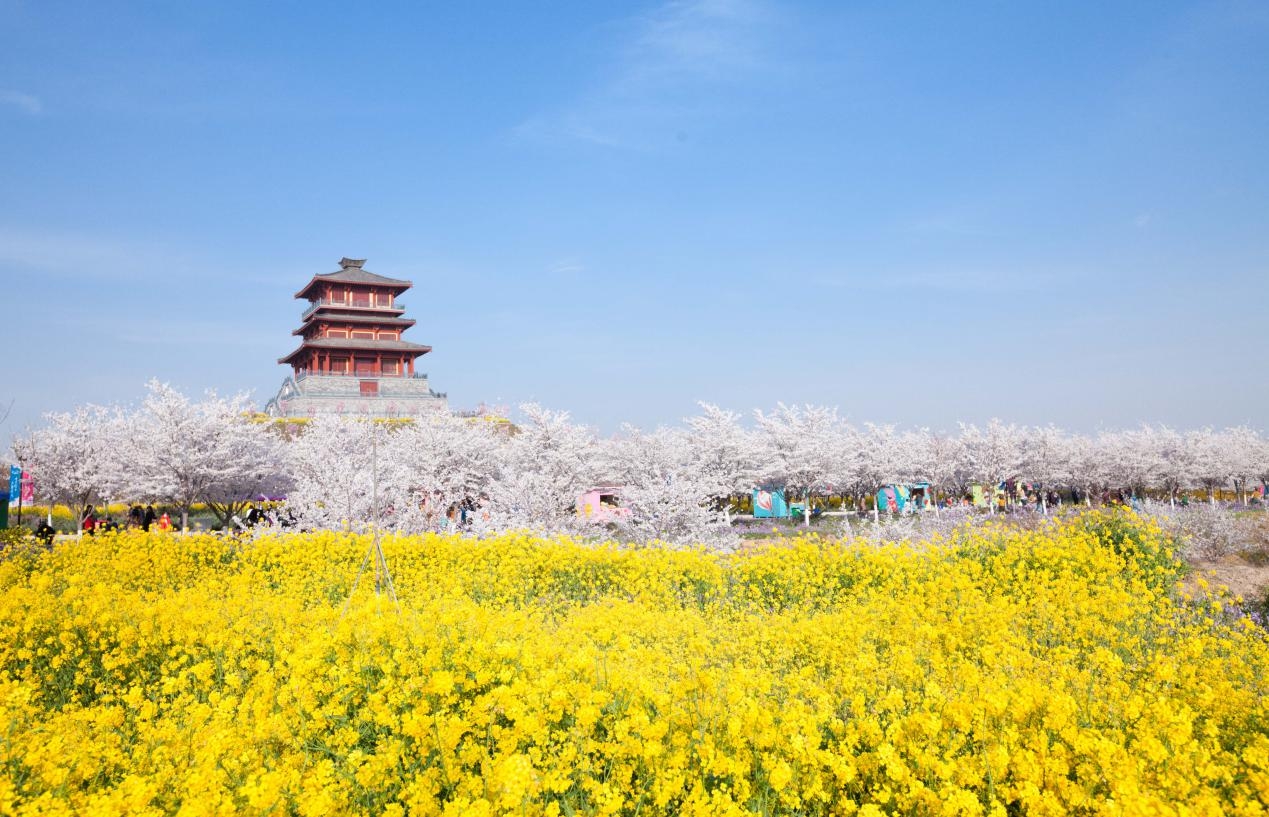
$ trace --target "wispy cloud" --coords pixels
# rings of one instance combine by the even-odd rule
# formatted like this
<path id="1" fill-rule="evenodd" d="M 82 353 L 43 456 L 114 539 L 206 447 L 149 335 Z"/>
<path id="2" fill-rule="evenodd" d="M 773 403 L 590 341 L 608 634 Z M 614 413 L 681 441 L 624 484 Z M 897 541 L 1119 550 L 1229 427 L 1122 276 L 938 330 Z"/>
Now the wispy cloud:
<path id="1" fill-rule="evenodd" d="M 665 5 L 643 20 L 641 29 L 627 49 L 625 70 L 619 81 L 629 86 L 658 86 L 667 83 L 733 80 L 737 73 L 761 68 L 765 45 L 763 23 L 772 20 L 772 12 L 754 0 L 679 0 Z"/>
<path id="2" fill-rule="evenodd" d="M 675 0 L 628 22 L 622 44 L 615 49 L 618 56 L 604 80 L 575 100 L 527 119 L 514 128 L 514 136 L 531 141 L 580 141 L 608 148 L 654 150 L 685 139 L 705 121 L 729 110 L 728 97 L 746 88 L 757 77 L 775 69 L 773 28 L 778 16 L 760 0 Z"/>
<path id="3" fill-rule="evenodd" d="M 252 319 L 230 312 L 220 318 L 195 316 L 183 313 L 169 317 L 147 308 L 142 316 L 140 306 L 133 312 L 125 312 L 116 307 L 106 316 L 83 310 L 72 310 L 51 317 L 48 322 L 53 326 L 127 344 L 153 348 L 163 348 L 191 346 L 237 347 L 268 350 L 267 354 L 287 345 L 286 334 L 253 325 Z"/>
<path id="4" fill-rule="evenodd" d="M 811 280 L 815 286 L 836 289 L 855 289 L 869 291 L 905 291 L 917 297 L 923 293 L 938 294 L 956 293 L 969 294 L 1035 292 L 1055 286 L 1060 277 L 1047 271 L 1035 271 L 976 269 L 945 269 L 909 271 L 877 270 L 815 276 Z"/>
<path id="5" fill-rule="evenodd" d="M 586 265 L 575 260 L 567 259 L 552 265 L 547 271 L 551 275 L 566 277 L 575 277 L 579 276 L 587 271 Z"/>
<path id="6" fill-rule="evenodd" d="M 153 244 L 107 238 L 71 232 L 24 229 L 0 226 L 0 265 L 25 270 L 34 270 L 74 279 L 144 280 L 165 277 L 187 260 L 179 254 Z"/>
<path id="7" fill-rule="evenodd" d="M 921 236 L 937 236 L 967 238 L 980 238 L 998 236 L 999 232 L 988 225 L 988 217 L 981 213 L 970 213 L 958 210 L 925 214 L 901 223 L 900 229 L 908 233 Z"/>
<path id="8" fill-rule="evenodd" d="M 12 107 L 30 115 L 37 115 L 43 112 L 43 104 L 38 97 L 25 93 L 9 90 L 0 90 L 0 105 Z"/>
<path id="9" fill-rule="evenodd" d="M 83 232 L 0 225 L 0 269 L 31 271 L 71 280 L 122 280 L 126 282 L 151 282 L 206 272 L 209 268 L 207 261 L 189 251 L 178 249 L 161 241 L 101 236 Z"/>

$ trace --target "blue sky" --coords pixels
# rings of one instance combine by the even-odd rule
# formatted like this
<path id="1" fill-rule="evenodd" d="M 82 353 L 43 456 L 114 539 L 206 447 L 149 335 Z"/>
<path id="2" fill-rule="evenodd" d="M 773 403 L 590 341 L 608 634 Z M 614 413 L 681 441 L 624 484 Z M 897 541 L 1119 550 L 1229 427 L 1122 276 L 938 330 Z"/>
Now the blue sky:
<path id="1" fill-rule="evenodd" d="M 415 281 L 405 300 L 418 324 L 406 337 L 435 347 L 419 364 L 457 408 L 535 400 L 603 428 L 676 422 L 704 399 L 743 411 L 781 401 L 835 404 L 848 418 L 945 427 L 991 417 L 1084 430 L 1151 422 L 1265 425 L 1269 247 L 1269 8 L 1267 3 L 788 3 L 741 0 L 657 3 L 454 4 L 56 3 L 0 1 L 0 319 L 8 348 L 0 384 L 0 406 L 15 403 L 2 437 L 81 402 L 135 402 L 152 375 L 191 391 L 251 389 L 261 405 L 281 383 L 301 308 L 292 293 L 344 256 L 368 258 L 367 269 Z"/>

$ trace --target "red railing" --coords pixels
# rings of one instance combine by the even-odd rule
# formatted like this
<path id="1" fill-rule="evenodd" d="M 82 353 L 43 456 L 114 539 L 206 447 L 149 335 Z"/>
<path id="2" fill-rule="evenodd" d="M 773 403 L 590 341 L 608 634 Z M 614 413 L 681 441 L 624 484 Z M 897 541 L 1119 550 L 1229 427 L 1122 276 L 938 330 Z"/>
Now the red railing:
<path id="1" fill-rule="evenodd" d="M 354 299 L 347 301 L 322 298 L 315 301 L 302 313 L 301 320 L 305 320 L 314 312 L 321 307 L 326 306 L 354 309 L 390 310 L 400 312 L 406 309 L 399 301 L 392 304 L 382 304 L 372 303 L 367 299 Z"/>

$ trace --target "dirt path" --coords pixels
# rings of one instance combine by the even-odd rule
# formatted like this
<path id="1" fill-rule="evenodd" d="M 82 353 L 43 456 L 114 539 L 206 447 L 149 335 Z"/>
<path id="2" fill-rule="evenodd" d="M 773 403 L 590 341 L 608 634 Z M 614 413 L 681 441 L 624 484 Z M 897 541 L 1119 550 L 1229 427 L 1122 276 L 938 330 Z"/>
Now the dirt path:
<path id="1" fill-rule="evenodd" d="M 1213 586 L 1222 585 L 1228 588 L 1230 592 L 1247 600 L 1264 599 L 1269 590 L 1269 564 L 1255 564 L 1238 555 L 1232 554 L 1214 559 L 1196 561 L 1191 564 L 1195 571 L 1186 582 L 1191 585 L 1197 577 L 1203 577 Z"/>

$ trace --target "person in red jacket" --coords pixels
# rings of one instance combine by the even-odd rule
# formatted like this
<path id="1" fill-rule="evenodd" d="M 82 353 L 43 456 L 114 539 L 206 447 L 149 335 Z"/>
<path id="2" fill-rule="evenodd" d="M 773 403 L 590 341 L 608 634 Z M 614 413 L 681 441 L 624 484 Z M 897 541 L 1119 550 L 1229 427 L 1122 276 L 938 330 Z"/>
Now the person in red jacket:
<path id="1" fill-rule="evenodd" d="M 82 531 L 90 535 L 93 534 L 97 526 L 97 520 L 93 510 L 90 506 L 86 506 L 82 526 Z"/>

